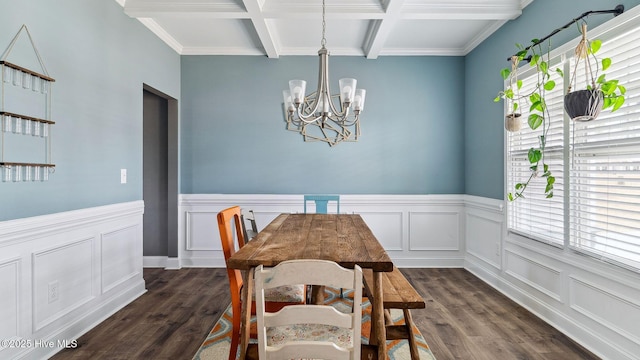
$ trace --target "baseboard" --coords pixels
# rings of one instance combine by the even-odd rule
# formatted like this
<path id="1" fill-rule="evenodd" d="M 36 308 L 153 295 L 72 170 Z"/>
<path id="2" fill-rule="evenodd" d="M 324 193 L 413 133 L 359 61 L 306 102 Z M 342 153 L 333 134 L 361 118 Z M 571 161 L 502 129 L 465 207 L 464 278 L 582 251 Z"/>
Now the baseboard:
<path id="1" fill-rule="evenodd" d="M 174 257 L 160 256 L 143 256 L 143 268 L 163 268 L 167 270 L 176 270 L 182 268 L 181 263 L 179 259 Z"/>

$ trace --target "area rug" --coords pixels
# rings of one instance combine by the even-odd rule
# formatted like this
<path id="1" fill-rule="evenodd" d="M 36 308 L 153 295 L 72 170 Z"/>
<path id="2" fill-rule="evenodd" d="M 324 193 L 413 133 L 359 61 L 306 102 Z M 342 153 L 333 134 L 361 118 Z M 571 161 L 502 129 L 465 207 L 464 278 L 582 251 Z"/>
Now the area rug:
<path id="1" fill-rule="evenodd" d="M 214 326 L 201 346 L 193 358 L 193 360 L 224 360 L 228 358 L 230 343 L 231 321 L 232 317 L 230 305 L 225 312 Z M 410 360 L 410 354 L 407 340 L 394 340 L 387 342 L 387 360 Z M 340 298 L 338 290 L 326 288 L 326 302 L 339 309 L 350 309 L 352 301 L 349 292 L 344 292 L 344 298 Z M 362 336 L 362 342 L 367 345 L 371 326 L 371 307 L 369 301 L 365 298 L 363 301 L 363 310 L 362 319 L 363 323 Z M 421 360 L 436 360 L 428 346 L 424 338 L 417 328 L 414 327 L 415 338 Z M 402 315 L 402 311 L 398 309 L 392 309 L 391 314 L 393 319 L 396 324 L 402 324 L 404 320 Z M 252 326 L 255 326 L 255 319 L 252 319 Z M 257 340 L 251 339 L 252 343 Z"/>

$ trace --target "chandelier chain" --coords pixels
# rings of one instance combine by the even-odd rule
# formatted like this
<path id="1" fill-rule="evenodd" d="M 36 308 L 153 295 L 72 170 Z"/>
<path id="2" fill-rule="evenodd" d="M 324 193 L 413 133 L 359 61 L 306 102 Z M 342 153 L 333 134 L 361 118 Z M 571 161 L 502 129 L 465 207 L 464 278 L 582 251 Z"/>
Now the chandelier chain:
<path id="1" fill-rule="evenodd" d="M 326 44 L 326 39 L 325 34 L 326 30 L 325 11 L 325 0 L 323 0 L 322 5 L 322 33 L 321 46 L 324 48 Z"/>

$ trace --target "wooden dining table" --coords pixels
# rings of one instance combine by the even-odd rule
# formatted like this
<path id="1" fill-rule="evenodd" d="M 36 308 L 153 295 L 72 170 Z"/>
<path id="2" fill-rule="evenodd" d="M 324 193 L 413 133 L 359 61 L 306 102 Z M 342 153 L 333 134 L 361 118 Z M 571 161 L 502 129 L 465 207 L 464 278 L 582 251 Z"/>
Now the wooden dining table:
<path id="1" fill-rule="evenodd" d="M 344 267 L 353 268 L 356 264 L 365 269 L 373 269 L 373 283 L 372 290 L 374 298 L 381 301 L 373 301 L 372 315 L 372 329 L 369 343 L 374 346 L 378 359 L 386 359 L 386 332 L 384 320 L 382 278 L 382 272 L 393 272 L 393 264 L 389 256 L 360 215 L 356 214 L 293 214 L 283 213 L 278 216 L 253 239 L 227 260 L 227 267 L 235 269 L 243 270 L 242 309 L 240 355 L 240 359 L 245 359 L 249 342 L 249 330 L 251 313 L 249 304 L 254 285 L 253 274 L 255 268 L 260 265 L 271 267 L 283 261 L 297 259 L 320 259 L 333 261 Z"/>

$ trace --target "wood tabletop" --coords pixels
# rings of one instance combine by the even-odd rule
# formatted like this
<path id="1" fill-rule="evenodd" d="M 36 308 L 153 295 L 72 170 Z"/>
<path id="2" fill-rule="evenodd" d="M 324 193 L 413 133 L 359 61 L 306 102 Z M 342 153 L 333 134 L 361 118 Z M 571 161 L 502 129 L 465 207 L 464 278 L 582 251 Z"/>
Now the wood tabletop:
<path id="1" fill-rule="evenodd" d="M 393 263 L 384 249 L 359 214 L 280 214 L 252 240 L 230 258 L 226 264 L 230 268 L 245 270 L 261 265 L 268 266 L 274 266 L 283 261 L 295 259 L 321 259 L 335 261 L 344 267 L 351 268 L 356 264 L 363 268 L 368 268 L 378 272 L 386 272 L 393 271 Z"/>

